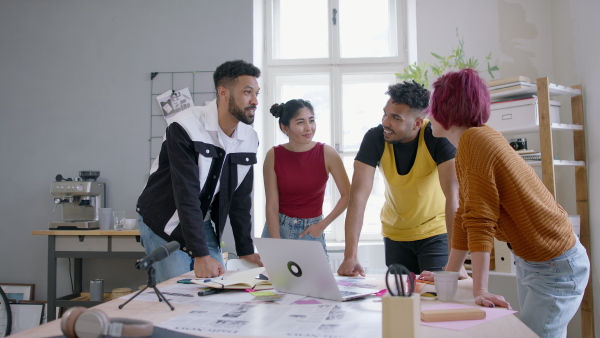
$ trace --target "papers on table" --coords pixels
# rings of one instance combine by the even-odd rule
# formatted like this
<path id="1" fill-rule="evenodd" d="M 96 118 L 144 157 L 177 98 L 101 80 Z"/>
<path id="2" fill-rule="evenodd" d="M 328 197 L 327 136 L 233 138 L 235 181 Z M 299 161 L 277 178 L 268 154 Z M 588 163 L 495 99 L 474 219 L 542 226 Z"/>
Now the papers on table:
<path id="1" fill-rule="evenodd" d="M 265 301 L 256 300 L 256 295 L 252 293 L 241 290 L 227 290 L 219 293 L 206 296 L 198 297 L 198 292 L 204 288 L 198 285 L 192 284 L 172 284 L 158 289 L 170 303 L 177 304 L 185 304 L 198 305 L 207 300 L 222 303 L 262 303 Z M 134 300 L 155 302 L 159 299 L 153 289 L 149 288 L 134 299 Z M 277 304 L 289 305 L 307 297 L 303 296 L 290 294 L 284 294 L 285 296 L 277 300 Z M 134 293 L 119 297 L 125 300 L 133 297 Z M 279 294 L 274 289 L 272 293 Z"/>
<path id="2" fill-rule="evenodd" d="M 378 303 L 379 311 L 366 309 L 364 304 L 369 302 L 358 302 L 312 305 L 285 305 L 221 303 L 206 301 L 188 313 L 176 316 L 156 326 L 180 332 L 200 334 L 204 333 L 217 334 L 225 334 L 249 336 L 267 336 L 280 337 L 284 336 L 321 337 L 376 337 L 381 336 L 381 324 L 380 303 Z"/>
<path id="3" fill-rule="evenodd" d="M 174 284 L 164 287 L 158 288 L 158 289 L 170 303 L 189 304 L 194 305 L 198 303 L 198 298 L 200 298 L 197 293 L 203 288 L 195 285 L 185 284 Z M 153 288 L 148 288 L 134 299 L 136 300 L 143 301 L 149 301 L 154 302 L 158 301 L 158 297 Z M 118 299 L 128 299 L 134 296 L 137 292 L 120 297 Z"/>
<path id="4" fill-rule="evenodd" d="M 359 301 L 347 302 L 337 302 L 291 294 L 287 294 L 276 301 L 262 301 L 255 295 L 267 292 L 278 294 L 275 290 L 257 292 L 248 292 L 241 290 L 226 290 L 217 294 L 201 297 L 196 294 L 203 287 L 193 284 L 172 284 L 158 289 L 171 303 L 187 304 L 196 306 L 193 310 L 176 316 L 155 326 L 184 333 L 207 334 L 225 334 L 245 336 L 267 336 L 279 337 L 283 336 L 330 337 L 378 337 L 382 335 L 381 324 L 381 299 L 377 297 L 368 297 Z M 486 319 L 465 321 L 420 323 L 423 325 L 454 330 L 464 330 L 517 312 L 499 308 L 480 308 L 486 311 Z M 337 277 L 338 283 L 349 283 L 368 286 L 375 279 L 367 278 Z M 446 303 L 423 308 L 428 310 L 473 307 L 465 304 Z M 153 289 L 146 289 L 136 300 L 157 302 L 157 297 Z M 129 300 L 133 293 L 119 298 Z"/>

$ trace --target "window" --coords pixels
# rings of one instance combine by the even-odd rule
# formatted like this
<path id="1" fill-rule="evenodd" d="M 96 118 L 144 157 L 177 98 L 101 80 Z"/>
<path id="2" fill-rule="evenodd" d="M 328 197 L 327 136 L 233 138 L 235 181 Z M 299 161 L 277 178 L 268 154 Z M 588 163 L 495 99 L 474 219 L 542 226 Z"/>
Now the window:
<path id="1" fill-rule="evenodd" d="M 381 122 L 382 110 L 388 98 L 385 94 L 388 85 L 397 82 L 394 73 L 401 71 L 410 58 L 408 45 L 413 41 L 407 33 L 415 31 L 406 23 L 414 22 L 407 13 L 414 15 L 414 0 L 372 0 L 367 2 L 356 0 L 268 0 L 265 9 L 266 24 L 265 77 L 263 108 L 267 112 L 271 104 L 295 98 L 308 99 L 314 106 L 317 125 L 315 140 L 331 145 L 340 153 L 351 180 L 353 171 L 353 162 L 365 132 Z M 384 184 L 377 170 L 374 185 L 367 205 L 361 239 L 381 239 L 379 215 L 384 199 Z M 268 116 L 264 120 L 264 134 L 261 140 L 267 150 L 275 145 L 287 142 L 287 138 L 279 129 L 276 119 Z M 344 215 L 341 215 L 326 231 L 327 241 L 344 241 Z M 324 205 L 324 215 L 328 213 L 340 197 L 335 184 L 330 178 Z M 264 210 L 260 210 L 260 204 L 256 204 L 255 214 L 256 220 L 264 220 Z M 260 194 L 264 194 L 264 187 L 257 185 L 255 194 L 261 202 Z"/>

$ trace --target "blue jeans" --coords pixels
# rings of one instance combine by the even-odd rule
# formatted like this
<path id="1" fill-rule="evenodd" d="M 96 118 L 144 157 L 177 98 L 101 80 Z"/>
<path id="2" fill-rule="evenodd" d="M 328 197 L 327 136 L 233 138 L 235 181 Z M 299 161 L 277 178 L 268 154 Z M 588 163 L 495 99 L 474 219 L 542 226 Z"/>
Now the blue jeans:
<path id="1" fill-rule="evenodd" d="M 527 261 L 515 255 L 517 286 L 520 308 L 519 319 L 537 334 L 543 337 L 566 337 L 567 326 L 579 307 L 589 278 L 590 264 L 586 251 L 578 239 L 575 245 L 560 256 L 544 262 L 535 262 Z"/>
<path id="2" fill-rule="evenodd" d="M 194 269 L 194 259 L 181 250 L 177 250 L 164 260 L 154 263 L 153 266 L 155 270 L 157 283 L 173 278 L 190 271 Z M 141 243 L 144 248 L 147 255 L 159 247 L 168 243 L 162 238 L 154 233 L 143 221 L 142 217 L 138 216 L 138 224 L 140 233 Z M 219 262 L 225 267 L 225 263 L 220 248 L 215 231 L 210 220 L 203 223 L 206 236 L 206 240 L 210 256 Z"/>
<path id="3" fill-rule="evenodd" d="M 300 240 L 317 241 L 321 243 L 327 255 L 327 252 L 324 233 L 319 237 L 313 237 L 312 235 L 308 234 L 301 238 L 299 236 L 306 228 L 321 221 L 324 217 L 322 215 L 314 218 L 309 218 L 307 219 L 290 217 L 280 213 L 279 215 L 280 229 L 280 237 L 284 239 L 293 239 Z M 270 237 L 266 223 L 261 237 L 266 238 Z"/>
<path id="4" fill-rule="evenodd" d="M 403 265 L 412 272 L 418 275 L 424 270 L 431 271 L 441 271 L 448 261 L 448 239 L 447 234 L 442 234 L 420 240 L 412 241 L 395 241 L 388 238 L 384 237 L 385 253 L 385 260 L 387 266 L 394 263 L 398 263 Z"/>

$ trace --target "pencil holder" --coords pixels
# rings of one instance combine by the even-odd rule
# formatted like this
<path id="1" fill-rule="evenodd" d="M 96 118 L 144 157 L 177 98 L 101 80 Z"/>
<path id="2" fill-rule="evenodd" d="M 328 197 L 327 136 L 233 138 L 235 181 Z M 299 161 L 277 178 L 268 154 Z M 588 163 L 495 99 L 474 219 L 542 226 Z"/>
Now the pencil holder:
<path id="1" fill-rule="evenodd" d="M 383 338 L 400 337 L 409 337 L 420 338 L 420 295 L 416 293 L 409 297 L 395 296 L 386 296 L 382 297 L 382 326 Z"/>

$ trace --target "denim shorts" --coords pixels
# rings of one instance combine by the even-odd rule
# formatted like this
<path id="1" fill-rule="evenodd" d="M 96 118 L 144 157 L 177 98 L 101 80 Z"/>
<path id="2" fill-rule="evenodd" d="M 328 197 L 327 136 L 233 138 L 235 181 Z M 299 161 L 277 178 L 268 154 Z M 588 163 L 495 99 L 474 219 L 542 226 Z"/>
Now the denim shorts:
<path id="1" fill-rule="evenodd" d="M 280 229 L 280 237 L 284 239 L 291 239 L 302 240 L 317 241 L 321 243 L 326 254 L 327 254 L 324 232 L 320 237 L 313 237 L 312 235 L 308 234 L 301 238 L 299 236 L 306 228 L 321 221 L 324 217 L 322 215 L 314 218 L 306 218 L 308 219 L 290 217 L 280 213 L 279 215 Z M 261 237 L 266 238 L 270 237 L 268 230 L 266 223 Z"/>
<path id="2" fill-rule="evenodd" d="M 586 250 L 578 239 L 575 245 L 558 257 L 542 262 L 527 261 L 515 255 L 517 282 L 517 288 L 520 308 L 519 317 L 529 328 L 542 337 L 566 337 L 567 325 L 580 306 L 585 288 L 588 282 L 590 270 L 590 264 Z"/>

